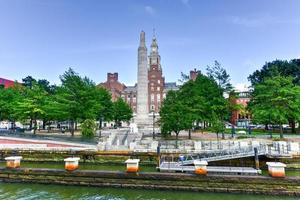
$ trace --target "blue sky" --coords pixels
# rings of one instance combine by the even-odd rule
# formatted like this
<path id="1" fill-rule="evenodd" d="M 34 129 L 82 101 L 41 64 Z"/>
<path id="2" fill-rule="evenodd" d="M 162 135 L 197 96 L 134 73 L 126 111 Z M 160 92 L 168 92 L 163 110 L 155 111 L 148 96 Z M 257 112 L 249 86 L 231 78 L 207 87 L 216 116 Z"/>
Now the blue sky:
<path id="1" fill-rule="evenodd" d="M 59 77 L 69 66 L 82 75 L 86 75 L 98 83 L 106 80 L 106 72 L 119 72 L 119 79 L 127 84 L 132 84 L 136 82 L 137 67 L 137 50 L 139 39 L 139 32 L 143 29 L 146 33 L 146 41 L 149 48 L 153 31 L 155 27 L 162 62 L 163 72 L 167 81 L 177 81 L 180 77 L 180 72 L 187 72 L 194 67 L 203 70 L 217 59 L 225 67 L 231 76 L 232 84 L 246 83 L 248 75 L 268 61 L 276 59 L 288 59 L 300 57 L 300 0 L 160 0 L 39 0 L 0 0 L 0 77 L 16 80 L 20 80 L 28 75 L 41 79 L 45 78 L 54 83 L 59 83 Z"/>

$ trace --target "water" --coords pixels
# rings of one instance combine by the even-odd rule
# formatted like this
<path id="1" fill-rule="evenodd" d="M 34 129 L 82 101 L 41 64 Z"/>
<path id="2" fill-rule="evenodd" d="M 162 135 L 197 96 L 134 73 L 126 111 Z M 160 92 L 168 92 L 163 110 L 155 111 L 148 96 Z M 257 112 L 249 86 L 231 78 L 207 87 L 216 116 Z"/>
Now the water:
<path id="1" fill-rule="evenodd" d="M 219 199 L 226 200 L 293 200 L 299 199 L 300 198 L 282 196 L 278 197 L 269 196 L 253 195 L 232 194 L 214 193 L 189 192 L 171 191 L 145 190 L 115 188 L 80 187 L 78 186 L 66 186 L 50 185 L 30 184 L 8 183 L 0 183 L 0 199 L 7 200 L 71 200 L 75 199 L 82 200 L 217 200 Z"/>
<path id="2" fill-rule="evenodd" d="M 276 197 L 268 196 L 250 195 L 234 194 L 212 193 L 169 191 L 148 190 L 144 190 L 116 188 L 105 188 L 73 186 L 51 185 L 32 184 L 22 183 L 0 183 L 0 200 L 45 200 L 71 200 L 75 199 L 84 200 L 183 200 L 216 200 L 220 199 L 225 200 L 255 200 L 259 199 L 266 200 L 295 200 L 300 198 L 286 197 Z M 90 163 L 80 163 L 80 169 L 124 171 L 125 169 L 125 165 L 93 164 Z M 21 162 L 22 167 L 37 168 L 45 168 L 64 169 L 64 163 L 48 163 L 26 162 Z M 156 171 L 154 166 L 141 166 L 141 171 L 148 172 Z M 300 171 L 287 171 L 287 176 L 300 176 Z M 4 162 L 0 162 L 0 167 L 6 166 Z M 264 174 L 268 174 L 265 171 Z"/>

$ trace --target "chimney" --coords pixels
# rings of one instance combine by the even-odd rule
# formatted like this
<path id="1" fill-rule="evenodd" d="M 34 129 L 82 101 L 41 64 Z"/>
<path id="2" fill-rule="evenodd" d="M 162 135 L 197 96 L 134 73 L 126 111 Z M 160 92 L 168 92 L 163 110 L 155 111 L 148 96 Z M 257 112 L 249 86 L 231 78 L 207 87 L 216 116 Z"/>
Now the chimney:
<path id="1" fill-rule="evenodd" d="M 195 69 L 190 71 L 190 79 L 194 81 L 195 81 L 198 75 L 198 71 L 196 69 L 195 67 Z"/>
<path id="2" fill-rule="evenodd" d="M 118 73 L 107 73 L 107 81 L 110 82 L 117 82 L 118 80 Z"/>

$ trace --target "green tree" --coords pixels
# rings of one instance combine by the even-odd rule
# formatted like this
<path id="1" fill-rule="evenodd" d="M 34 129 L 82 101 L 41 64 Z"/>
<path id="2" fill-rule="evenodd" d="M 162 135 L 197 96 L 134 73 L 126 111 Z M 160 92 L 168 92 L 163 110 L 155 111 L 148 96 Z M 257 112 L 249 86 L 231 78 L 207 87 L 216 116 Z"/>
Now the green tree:
<path id="1" fill-rule="evenodd" d="M 80 77 L 73 69 L 69 68 L 60 78 L 62 83 L 62 85 L 56 89 L 55 101 L 55 105 L 56 109 L 59 109 L 62 114 L 62 118 L 70 121 L 70 131 L 73 136 L 76 128 L 75 124 L 80 121 L 84 121 L 86 119 L 96 119 L 97 113 L 100 108 L 100 103 L 97 99 L 97 95 L 96 88 L 95 84 L 89 79 L 85 77 L 85 78 Z"/>
<path id="2" fill-rule="evenodd" d="M 34 124 L 34 134 L 36 133 L 37 127 L 37 121 L 38 119 L 42 119 L 43 117 L 46 113 L 44 109 L 44 108 L 46 101 L 47 96 L 47 92 L 43 90 L 40 86 L 35 83 L 33 83 L 33 84 L 29 89 L 29 87 L 24 90 L 23 94 L 23 98 L 19 101 L 16 104 L 15 110 L 20 120 L 25 120 L 30 119 Z"/>
<path id="3" fill-rule="evenodd" d="M 17 119 L 17 114 L 15 111 L 15 106 L 21 99 L 21 91 L 19 87 L 18 86 L 14 86 L 16 87 L 4 89 L 2 86 L 0 89 L 0 121 L 5 120 L 11 121 L 13 124 L 13 129 L 14 127 L 15 122 Z"/>
<path id="4" fill-rule="evenodd" d="M 283 60 L 275 60 L 271 62 L 266 62 L 260 70 L 257 70 L 250 75 L 249 75 L 248 79 L 251 83 L 253 88 L 256 84 L 262 83 L 266 78 L 270 78 L 275 76 L 292 77 L 293 81 L 294 84 L 300 86 L 300 59 L 294 59 L 289 61 Z M 295 127 L 296 123 L 296 121 L 291 115 L 289 118 L 289 123 L 291 124 L 292 128 L 292 132 L 295 133 L 296 131 Z"/>
<path id="5" fill-rule="evenodd" d="M 173 132 L 176 134 L 176 140 L 178 140 L 178 136 L 180 132 L 180 131 L 185 130 L 191 129 L 193 120 L 192 116 L 190 113 L 188 105 L 187 105 L 180 99 L 179 92 L 175 91 L 169 91 L 164 101 L 160 110 L 160 120 L 159 122 L 161 126 L 162 132 L 162 134 L 166 136 L 169 135 Z"/>
<path id="6" fill-rule="evenodd" d="M 99 129 L 103 128 L 102 127 L 102 122 L 105 121 L 109 121 L 113 120 L 113 111 L 112 113 L 113 107 L 113 103 L 111 99 L 111 95 L 106 89 L 101 87 L 97 87 L 96 90 L 96 94 L 98 103 L 100 103 L 100 105 L 99 109 L 97 113 L 97 117 L 99 121 Z"/>
<path id="7" fill-rule="evenodd" d="M 215 80 L 211 78 L 199 73 L 195 81 L 189 80 L 183 84 L 179 91 L 173 92 L 168 93 L 167 97 L 164 101 L 160 113 L 161 119 L 160 121 L 162 129 L 162 133 L 167 135 L 174 131 L 178 135 L 181 130 L 189 130 L 193 128 L 194 124 L 202 123 L 202 128 L 204 128 L 213 122 L 216 118 L 222 121 L 224 117 L 228 112 L 228 104 L 223 95 L 223 90 L 219 86 Z"/>
<path id="8" fill-rule="evenodd" d="M 224 139 L 225 126 L 223 120 L 217 117 L 215 118 L 211 121 L 211 130 L 216 133 L 217 137 L 218 140 L 219 137 L 219 133 L 222 133 L 222 138 Z"/>
<path id="9" fill-rule="evenodd" d="M 115 122 L 116 126 L 120 126 L 120 125 L 122 121 L 127 122 L 128 122 L 132 119 L 133 115 L 133 113 L 130 107 L 122 98 L 118 98 L 114 103 L 113 101 L 113 118 Z"/>
<path id="10" fill-rule="evenodd" d="M 277 76 L 272 78 L 267 78 L 262 82 L 254 85 L 254 89 L 251 100 L 249 106 L 253 119 L 257 122 L 264 123 L 268 122 L 269 123 L 276 124 L 280 126 L 280 137 L 283 138 L 283 130 L 282 125 L 289 122 L 290 117 L 299 120 L 300 118 L 300 87 L 293 84 L 293 77 L 288 77 Z"/>
<path id="11" fill-rule="evenodd" d="M 220 88 L 222 88 L 222 91 L 225 92 L 229 93 L 232 89 L 233 88 L 230 82 L 230 76 L 226 71 L 217 60 L 216 62 L 215 60 L 214 65 L 215 66 L 207 66 L 206 71 L 207 69 L 207 76 L 215 80 Z"/>
<path id="12" fill-rule="evenodd" d="M 33 85 L 37 82 L 36 79 L 35 80 L 32 76 L 28 76 L 22 79 L 23 84 L 22 82 L 22 84 L 26 87 L 30 89 L 31 89 Z"/>

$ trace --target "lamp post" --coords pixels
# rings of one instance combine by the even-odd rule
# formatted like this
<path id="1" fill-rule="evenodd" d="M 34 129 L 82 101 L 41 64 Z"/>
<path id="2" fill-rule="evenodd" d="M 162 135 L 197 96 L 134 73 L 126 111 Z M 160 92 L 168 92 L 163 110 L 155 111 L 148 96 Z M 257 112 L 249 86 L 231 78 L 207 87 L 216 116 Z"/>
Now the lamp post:
<path id="1" fill-rule="evenodd" d="M 104 119 L 104 117 L 102 116 L 100 117 L 100 121 L 99 128 L 100 126 L 99 133 L 99 138 L 101 138 L 102 124 L 102 123 Z"/>
<path id="2" fill-rule="evenodd" d="M 155 113 L 154 109 L 152 110 L 153 116 L 153 133 L 152 134 L 154 140 L 155 138 Z"/>

